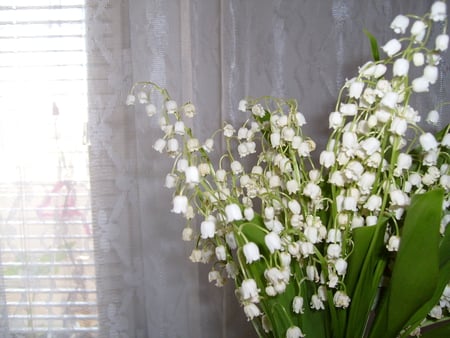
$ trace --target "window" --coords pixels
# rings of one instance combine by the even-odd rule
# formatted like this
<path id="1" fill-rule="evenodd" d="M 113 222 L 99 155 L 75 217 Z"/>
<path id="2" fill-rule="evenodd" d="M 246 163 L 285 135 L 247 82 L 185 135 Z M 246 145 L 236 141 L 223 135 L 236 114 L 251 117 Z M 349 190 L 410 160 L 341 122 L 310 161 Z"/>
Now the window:
<path id="1" fill-rule="evenodd" d="M 8 332 L 29 337 L 49 336 L 56 337 L 73 335 L 85 337 L 93 336 L 98 330 L 98 320 L 96 282 L 90 201 L 89 167 L 86 136 L 87 106 L 87 60 L 85 46 L 85 0 L 2 0 L 0 6 L 0 191 L 0 300 L 6 302 Z"/>

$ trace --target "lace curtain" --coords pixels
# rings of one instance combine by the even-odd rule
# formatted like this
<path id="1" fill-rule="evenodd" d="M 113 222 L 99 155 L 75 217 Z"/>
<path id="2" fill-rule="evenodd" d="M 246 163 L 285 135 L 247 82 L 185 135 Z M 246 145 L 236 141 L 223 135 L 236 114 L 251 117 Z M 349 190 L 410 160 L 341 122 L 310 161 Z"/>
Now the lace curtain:
<path id="1" fill-rule="evenodd" d="M 227 121 L 236 125 L 246 118 L 237 111 L 237 104 L 242 97 L 268 95 L 296 98 L 308 122 L 307 131 L 322 149 L 328 134 L 327 115 L 333 110 L 338 91 L 346 79 L 355 76 L 358 67 L 371 58 L 370 47 L 362 29 L 368 29 L 382 44 L 394 35 L 388 26 L 395 15 L 401 13 L 425 13 L 433 2 L 336 0 L 319 1 L 225 0 L 204 1 L 198 0 L 88 0 L 86 10 L 86 33 L 88 64 L 88 96 L 89 118 L 87 132 L 89 145 L 91 200 L 96 267 L 99 337 L 255 337 L 236 300 L 231 282 L 224 288 L 217 288 L 206 280 L 209 266 L 193 264 L 188 259 L 192 247 L 181 240 L 183 219 L 171 213 L 171 192 L 163 187 L 165 175 L 171 164 L 152 149 L 152 145 L 160 133 L 157 119 L 148 118 L 144 111 L 124 106 L 127 93 L 134 81 L 151 80 L 168 89 L 174 99 L 180 102 L 192 101 L 197 106 L 198 116 L 193 126 L 199 136 L 205 138 Z M 439 67 L 443 80 L 433 86 L 431 98 L 417 102 L 417 106 L 425 113 L 450 95 L 448 53 Z M 4 305 L 0 310 L 0 322 L 7 328 L 8 314 Z M 5 294 L 0 292 L 0 305 L 5 304 Z"/>

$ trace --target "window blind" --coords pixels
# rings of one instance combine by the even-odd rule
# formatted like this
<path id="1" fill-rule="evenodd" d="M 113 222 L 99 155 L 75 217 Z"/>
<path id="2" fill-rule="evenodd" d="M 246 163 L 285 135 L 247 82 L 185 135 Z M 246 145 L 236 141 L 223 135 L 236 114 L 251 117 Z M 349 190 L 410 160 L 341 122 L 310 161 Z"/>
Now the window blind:
<path id="1" fill-rule="evenodd" d="M 31 337 L 94 337 L 98 331 L 96 276 L 92 227 L 88 154 L 84 132 L 87 119 L 87 74 L 85 0 L 2 0 L 0 4 L 0 119 L 0 152 L 2 161 L 0 172 L 0 301 L 4 301 L 7 315 L 6 332 L 12 335 Z"/>

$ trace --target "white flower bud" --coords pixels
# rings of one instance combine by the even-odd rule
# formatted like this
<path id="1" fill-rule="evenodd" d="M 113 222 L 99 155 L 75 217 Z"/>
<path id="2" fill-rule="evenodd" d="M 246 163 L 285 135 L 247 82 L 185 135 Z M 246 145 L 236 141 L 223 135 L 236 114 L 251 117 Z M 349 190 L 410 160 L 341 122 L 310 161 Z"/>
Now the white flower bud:
<path id="1" fill-rule="evenodd" d="M 388 251 L 398 251 L 400 242 L 400 238 L 399 237 L 394 235 L 389 238 L 387 246 Z"/>
<path id="2" fill-rule="evenodd" d="M 335 129 L 341 126 L 343 122 L 343 117 L 341 113 L 339 112 L 331 112 L 329 116 L 329 128 Z"/>
<path id="3" fill-rule="evenodd" d="M 417 52 L 413 54 L 413 64 L 417 67 L 424 65 L 425 59 L 424 54 L 420 52 Z"/>
<path id="4" fill-rule="evenodd" d="M 234 160 L 230 165 L 231 169 L 233 173 L 233 174 L 237 175 L 243 172 L 243 168 L 242 164 L 238 161 Z"/>
<path id="5" fill-rule="evenodd" d="M 182 240 L 185 241 L 191 241 L 193 237 L 193 232 L 192 228 L 188 227 L 187 227 L 183 229 L 182 234 Z"/>
<path id="6" fill-rule="evenodd" d="M 340 230 L 336 229 L 330 229 L 328 232 L 327 238 L 327 242 L 330 243 L 334 243 L 338 242 L 338 243 L 342 241 L 342 235 Z M 339 214 L 343 216 L 347 216 L 346 214 Z M 347 218 L 347 222 L 344 223 L 347 223 L 348 221 L 348 217 Z"/>
<path id="7" fill-rule="evenodd" d="M 390 131 L 397 135 L 402 136 L 404 135 L 407 129 L 407 123 L 405 119 L 399 117 L 395 117 L 392 122 L 391 124 Z"/>
<path id="8" fill-rule="evenodd" d="M 303 114 L 299 112 L 298 111 L 295 115 L 296 125 L 298 126 L 302 126 L 306 124 L 306 120 Z"/>
<path id="9" fill-rule="evenodd" d="M 382 199 L 380 196 L 376 195 L 371 195 L 367 200 L 365 204 L 364 203 L 364 208 L 365 208 L 370 211 L 378 211 L 380 208 L 382 203 Z"/>
<path id="10" fill-rule="evenodd" d="M 289 194 L 293 194 L 297 192 L 299 190 L 299 186 L 296 180 L 294 179 L 292 180 L 288 180 L 290 181 L 286 182 L 286 188 Z"/>
<path id="11" fill-rule="evenodd" d="M 439 121 L 439 115 L 438 111 L 434 110 L 431 110 L 428 114 L 426 120 L 426 122 L 432 125 L 437 125 Z"/>

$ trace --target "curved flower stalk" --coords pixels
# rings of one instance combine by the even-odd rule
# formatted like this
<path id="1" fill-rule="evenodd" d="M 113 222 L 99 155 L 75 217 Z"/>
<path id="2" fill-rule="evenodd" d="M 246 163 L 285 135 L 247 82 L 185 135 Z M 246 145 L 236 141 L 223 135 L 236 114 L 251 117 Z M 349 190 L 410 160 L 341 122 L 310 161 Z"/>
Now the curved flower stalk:
<path id="1" fill-rule="evenodd" d="M 174 159 L 173 168 L 166 178 L 165 186 L 174 190 L 172 212 L 180 214 L 187 220 L 182 239 L 196 243 L 190 257 L 193 262 L 211 263 L 209 280 L 221 287 L 227 279 L 234 279 L 238 298 L 248 319 L 252 320 L 259 335 L 263 337 L 397 337 L 420 333 L 420 328 L 437 321 L 448 320 L 450 307 L 450 262 L 449 197 L 450 185 L 449 154 L 450 140 L 449 125 L 436 135 L 423 131 L 419 124 L 422 115 L 412 105 L 414 95 L 424 95 L 438 79 L 438 67 L 442 54 L 448 47 L 446 4 L 437 0 L 423 17 L 398 15 L 390 26 L 400 37 L 389 41 L 382 46 L 386 58 L 365 63 L 354 78 L 348 80 L 339 94 L 335 109 L 329 116 L 330 138 L 316 165 L 311 156 L 317 145 L 304 131 L 306 120 L 295 101 L 269 97 L 248 98 L 239 102 L 239 110 L 250 117 L 239 129 L 227 123 L 207 140 L 197 138 L 186 122 L 196 114 L 195 106 L 189 102 L 179 107 L 165 89 L 152 82 L 135 83 L 127 99 L 127 104 L 140 102 L 150 117 L 160 110 L 159 124 L 163 134 L 152 147 Z M 216 162 L 209 156 L 220 133 L 224 137 L 226 149 Z M 163 106 L 158 110 L 151 99 L 156 92 L 164 98 Z M 438 107 L 428 114 L 427 120 L 434 124 L 439 118 Z"/>

